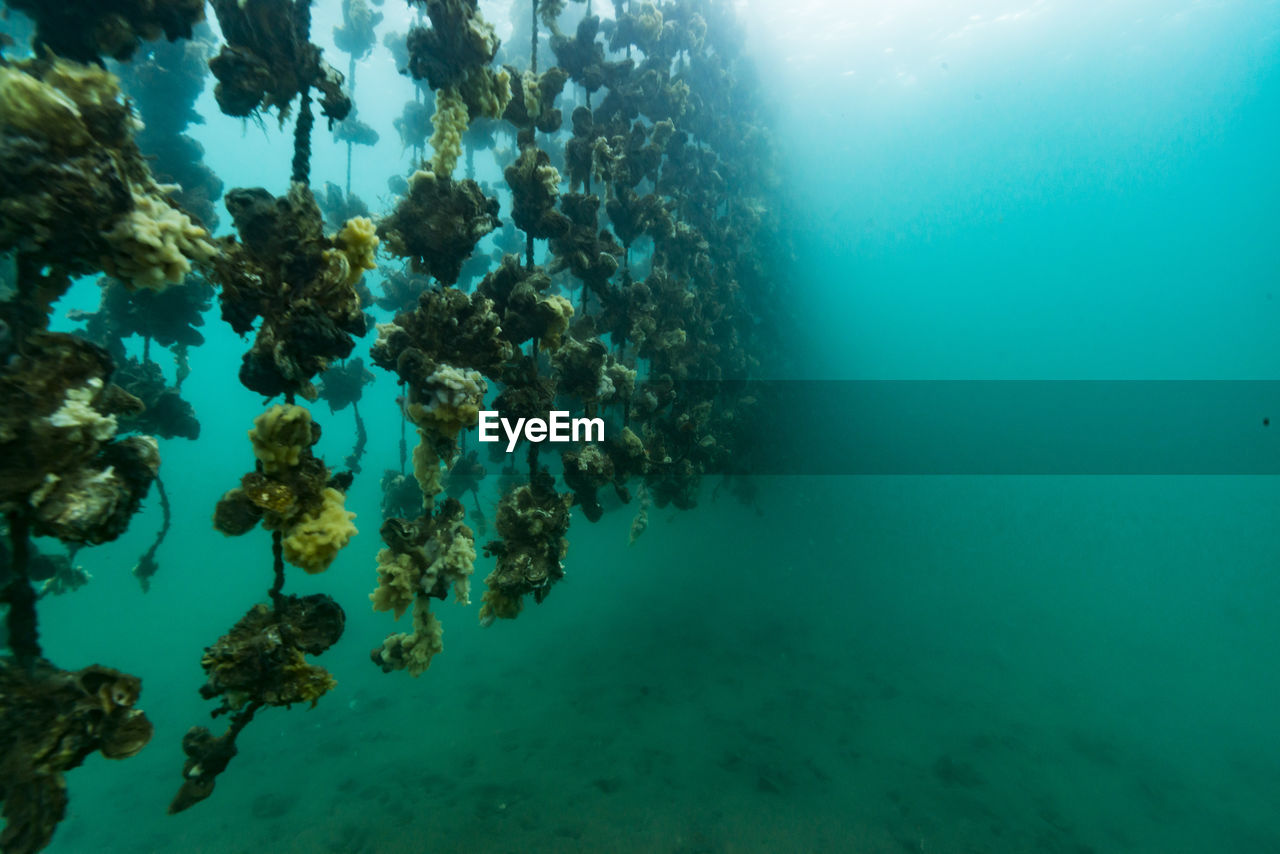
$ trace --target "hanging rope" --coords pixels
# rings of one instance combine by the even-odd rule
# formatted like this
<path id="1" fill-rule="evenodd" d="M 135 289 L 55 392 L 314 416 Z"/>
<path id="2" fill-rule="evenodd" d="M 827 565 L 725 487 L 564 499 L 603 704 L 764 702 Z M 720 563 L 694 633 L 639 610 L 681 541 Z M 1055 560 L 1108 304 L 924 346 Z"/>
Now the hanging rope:
<path id="1" fill-rule="evenodd" d="M 401 415 L 399 449 L 399 456 L 400 472 L 403 477 L 406 473 L 407 447 L 406 434 L 406 425 L 408 420 L 407 411 L 407 388 L 405 382 L 401 381 L 401 393 L 399 401 L 401 406 Z"/>
<path id="2" fill-rule="evenodd" d="M 29 551 L 28 521 L 15 512 L 9 516 L 9 533 L 12 546 L 12 568 L 13 578 L 3 591 L 3 600 L 9 607 L 6 623 L 8 634 L 8 645 L 20 664 L 28 670 L 41 655 L 38 635 L 35 592 L 28 577 Z"/>
<path id="3" fill-rule="evenodd" d="M 531 0 L 532 18 L 531 53 L 531 70 L 533 74 L 537 74 L 538 22 L 538 0 Z"/>
<path id="4" fill-rule="evenodd" d="M 351 191 L 351 179 L 353 152 L 353 142 L 348 139 L 346 146 L 346 153 L 347 157 L 346 168 L 346 176 L 345 193 L 347 197 L 350 197 Z M 355 81 L 356 73 L 356 61 L 355 56 L 353 53 L 350 58 L 348 79 L 349 83 L 349 88 L 352 98 L 354 98 Z"/>
<path id="5" fill-rule="evenodd" d="M 280 611 L 284 578 L 283 545 L 283 533 L 275 530 L 272 534 L 272 544 L 274 579 L 273 585 L 269 591 L 274 610 Z"/>
<path id="6" fill-rule="evenodd" d="M 356 441 L 351 455 L 347 457 L 345 461 L 349 469 L 356 474 L 361 472 L 361 460 L 364 454 L 368 437 L 366 427 L 358 409 L 358 402 L 352 401 L 356 430 Z"/>
<path id="7" fill-rule="evenodd" d="M 538 0 L 531 0 L 531 50 L 530 71 L 535 76 L 537 72 L 538 24 Z M 534 269 L 534 239 L 532 234 L 526 234 L 526 269 Z M 530 127 L 530 134 L 531 139 L 536 133 L 536 128 Z M 532 115 L 532 106 L 526 105 L 530 115 Z"/>
<path id="8" fill-rule="evenodd" d="M 157 489 L 162 515 L 162 525 L 153 541 L 134 568 L 133 573 L 138 580 L 144 592 L 148 592 L 150 587 L 150 579 L 158 569 L 158 564 L 155 557 L 159 548 L 163 543 L 170 529 L 172 517 L 171 506 L 161 477 L 158 473 L 154 482 Z"/>
<path id="9" fill-rule="evenodd" d="M 295 129 L 294 157 L 292 163 L 292 181 L 309 185 L 310 139 L 311 133 L 314 123 L 314 117 L 312 113 L 309 89 L 304 89 L 301 94 L 299 115 Z"/>
<path id="10" fill-rule="evenodd" d="M 314 118 L 311 108 L 310 87 L 309 83 L 302 88 L 300 97 L 299 114 L 295 128 L 294 153 L 292 164 L 292 181 L 309 185 L 309 173 L 311 146 L 311 135 L 314 124 Z M 297 39 L 301 43 L 308 43 L 311 25 L 310 0 L 296 0 L 295 9 L 295 19 Z"/>

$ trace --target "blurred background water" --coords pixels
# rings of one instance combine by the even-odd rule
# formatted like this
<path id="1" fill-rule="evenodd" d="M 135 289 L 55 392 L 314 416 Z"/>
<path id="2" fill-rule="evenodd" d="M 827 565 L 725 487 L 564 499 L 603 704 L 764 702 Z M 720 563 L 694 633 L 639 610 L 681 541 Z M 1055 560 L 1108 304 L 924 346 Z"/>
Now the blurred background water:
<path id="1" fill-rule="evenodd" d="M 204 425 L 201 440 L 162 445 L 175 518 L 149 595 L 127 573 L 160 522 L 149 505 L 121 541 L 80 553 L 93 584 L 40 604 L 46 654 L 66 668 L 98 661 L 140 675 L 156 740 L 124 764 L 94 758 L 69 776 L 71 807 L 50 851 L 445 851 L 1272 852 L 1280 850 L 1280 742 L 1274 725 L 1280 685 L 1272 651 L 1280 618 L 1280 487 L 1272 477 L 762 477 L 755 507 L 707 494 L 693 513 L 655 512 L 647 534 L 628 549 L 626 511 L 590 526 L 575 510 L 566 582 L 517 621 L 480 630 L 472 609 L 442 606 L 446 651 L 420 680 L 377 672 L 367 658 L 392 623 L 368 610 L 379 521 L 377 475 L 397 465 L 397 387 L 382 371 L 364 396 L 370 451 L 347 502 L 362 533 L 323 576 L 289 575 L 290 591 L 331 593 L 349 614 L 345 639 L 321 659 L 340 683 L 315 709 L 261 712 L 210 800 L 175 818 L 163 812 L 179 781 L 181 733 L 208 719 L 198 655 L 266 591 L 270 555 L 265 533 L 227 540 L 209 527 L 213 504 L 251 460 L 245 433 L 262 402 L 234 380 L 242 344 L 211 314 L 186 387 Z M 1275 290 L 1280 283 L 1280 4 L 1273 2 L 743 2 L 738 4 L 764 97 L 775 105 L 779 171 L 798 244 L 788 294 L 804 327 L 798 373 L 811 379 L 1280 379 Z M 357 68 L 359 115 L 383 135 L 375 149 L 357 149 L 352 188 L 381 213 L 393 203 L 385 179 L 412 167 L 390 124 L 412 90 L 382 46 Z M 284 191 L 292 145 L 289 130 L 223 118 L 207 90 L 200 103 L 206 161 L 228 184 Z M 336 465 L 354 440 L 350 411 L 331 415 L 319 404 L 323 456 Z M 313 181 L 343 181 L 346 147 L 316 134 Z M 327 48 L 338 4 L 318 3 L 314 33 Z M 96 308 L 97 288 L 85 281 L 58 308 Z M 502 35 L 511 32 L 506 4 L 480 4 Z M 410 14 L 389 0 L 382 28 L 404 30 Z M 483 177 L 500 174 L 488 155 L 477 164 Z"/>

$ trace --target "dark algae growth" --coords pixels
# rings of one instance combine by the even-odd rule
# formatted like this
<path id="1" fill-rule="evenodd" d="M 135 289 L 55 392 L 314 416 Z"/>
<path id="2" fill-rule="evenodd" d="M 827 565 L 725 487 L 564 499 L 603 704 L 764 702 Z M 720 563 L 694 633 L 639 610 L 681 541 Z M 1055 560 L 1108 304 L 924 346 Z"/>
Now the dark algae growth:
<path id="1" fill-rule="evenodd" d="M 6 0 L 12 33 L 0 62 L 0 504 L 5 520 L 0 564 L 8 653 L 0 662 L 0 851 L 23 854 L 49 846 L 76 785 L 65 776 L 94 752 L 115 760 L 139 753 L 153 732 L 138 704 L 144 679 L 99 664 L 64 671 L 43 655 L 42 639 L 63 629 L 39 623 L 43 596 L 74 593 L 89 580 L 90 546 L 122 538 L 144 501 L 158 501 L 164 522 L 132 570 L 145 592 L 172 571 L 171 520 L 198 499 L 217 533 L 254 539 L 263 596 L 215 641 L 186 651 L 207 677 L 199 693 L 227 723 L 221 732 L 193 725 L 180 741 L 185 760 L 170 814 L 207 800 L 267 707 L 316 706 L 337 683 L 313 658 L 347 639 L 345 608 L 329 593 L 286 593 L 294 569 L 323 574 L 358 535 L 346 498 L 360 484 L 385 491 L 372 607 L 413 623 L 373 647 L 373 664 L 419 677 L 445 647 L 431 599 L 469 604 L 478 553 L 493 561 L 478 608 L 481 624 L 517 618 L 529 603 L 542 604 L 575 564 L 567 537 L 576 507 L 588 522 L 633 504 L 632 542 L 645 530 L 650 507 L 693 508 L 701 480 L 747 443 L 750 382 L 772 358 L 780 233 L 760 197 L 770 192 L 766 132 L 726 2 L 618 3 L 605 21 L 579 3 L 566 34 L 564 0 L 521 0 L 513 11 L 516 36 L 507 47 L 473 0 L 410 0 L 407 33 L 385 29 L 394 0 L 175 0 L 47 3 Z M 352 192 L 351 169 L 380 133 L 356 117 L 361 102 L 380 93 L 355 83 L 356 66 L 377 48 L 379 29 L 416 94 L 395 126 L 416 160 L 375 214 Z M 164 489 L 169 442 L 224 442 L 203 429 L 190 389 L 222 371 L 265 405 L 240 414 L 250 441 L 238 447 L 242 473 L 209 488 Z M 226 188 L 191 131 L 207 83 L 222 114 L 293 130 L 289 169 L 266 187 Z M 488 407 L 521 419 L 565 409 L 604 419 L 606 438 L 562 448 L 521 441 L 513 454 L 495 453 L 501 494 L 481 490 L 487 464 L 465 444 Z M 336 414 L 350 405 L 358 429 L 344 469 L 331 468 L 320 455 L 319 398 Z M 399 388 L 394 433 L 361 419 L 377 380 L 357 351 Z M 205 315 L 213 306 L 246 347 L 238 361 L 203 357 Z M 346 144 L 346 184 L 311 186 L 318 134 Z M 52 331 L 60 300 L 82 276 L 98 283 L 100 305 L 67 312 L 79 331 Z M 346 75 L 329 64 L 313 37 L 318 13 L 337 16 L 332 40 L 349 58 Z M 360 469 L 366 447 L 398 442 L 401 465 L 378 478 Z M 477 174 L 477 153 L 495 158 L 503 184 Z M 36 548 L 35 536 L 61 541 L 68 554 Z"/>

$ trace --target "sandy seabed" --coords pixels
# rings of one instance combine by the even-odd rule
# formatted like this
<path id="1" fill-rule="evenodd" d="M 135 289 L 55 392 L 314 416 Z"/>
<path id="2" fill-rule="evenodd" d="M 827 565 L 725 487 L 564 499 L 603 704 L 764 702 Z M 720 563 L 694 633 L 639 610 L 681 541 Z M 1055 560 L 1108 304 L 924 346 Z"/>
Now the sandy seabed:
<path id="1" fill-rule="evenodd" d="M 331 666 L 341 685 L 314 710 L 265 710 L 241 738 L 240 752 L 210 800 L 175 818 L 162 813 L 178 782 L 178 733 L 161 732 L 147 751 L 125 764 L 98 760 L 70 775 L 71 809 L 50 850 L 57 852 L 387 852 L 933 852 L 1259 852 L 1280 850 L 1280 830 L 1269 824 L 1265 792 L 1276 791 L 1280 776 L 1257 756 L 1214 749 L 1214 765 L 1139 734 L 1151 723 L 1131 716 L 1132 697 L 1106 695 L 1108 679 L 1127 677 L 1065 662 L 1092 657 L 1045 614 L 1034 614 L 1035 597 L 1000 602 L 995 581 L 963 574 L 996 561 L 1077 560 L 1069 549 L 1115 549 L 1105 542 L 1082 543 L 1070 524 L 1032 531 L 1026 496 L 1000 519 L 1001 493 L 955 485 L 899 485 L 875 495 L 878 505 L 845 530 L 803 520 L 874 497 L 872 484 L 783 485 L 763 496 L 760 514 L 722 501 L 688 514 L 655 513 L 649 532 L 632 549 L 623 548 L 627 519 L 615 513 L 593 529 L 575 518 L 569 577 L 543 605 L 483 631 L 471 626 L 475 611 L 442 606 L 447 650 L 421 679 L 379 673 L 363 659 L 352 626 Z M 962 591 L 976 585 L 988 611 L 975 613 Z M 927 527 L 916 524 L 941 499 L 948 509 Z M 955 571 L 938 571 L 945 552 Z"/>

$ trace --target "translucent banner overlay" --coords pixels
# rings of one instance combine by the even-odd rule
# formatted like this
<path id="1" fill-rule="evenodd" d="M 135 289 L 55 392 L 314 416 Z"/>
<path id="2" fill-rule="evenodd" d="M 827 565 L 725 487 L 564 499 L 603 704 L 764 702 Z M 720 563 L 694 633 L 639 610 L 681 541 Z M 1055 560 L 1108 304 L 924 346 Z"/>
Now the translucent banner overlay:
<path id="1" fill-rule="evenodd" d="M 848 382 L 776 382 L 724 384 L 726 399 L 745 393 L 757 401 L 749 416 L 752 429 L 728 465 L 730 473 L 769 475 L 963 475 L 986 474 L 1017 475 L 1263 475 L 1280 474 L 1280 381 L 852 381 Z"/>

